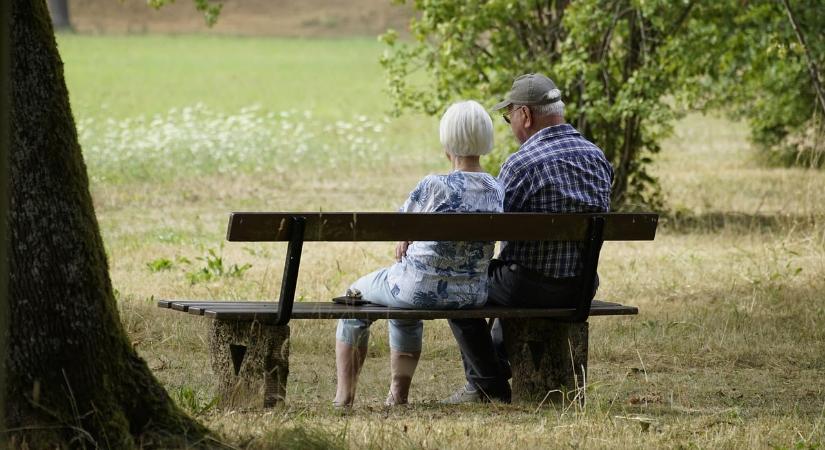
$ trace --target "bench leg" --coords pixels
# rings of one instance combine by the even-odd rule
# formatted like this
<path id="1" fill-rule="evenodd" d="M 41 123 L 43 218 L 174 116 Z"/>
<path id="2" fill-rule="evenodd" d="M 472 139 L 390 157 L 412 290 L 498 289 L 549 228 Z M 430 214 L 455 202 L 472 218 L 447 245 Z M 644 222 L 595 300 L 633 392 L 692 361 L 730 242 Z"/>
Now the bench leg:
<path id="1" fill-rule="evenodd" d="M 544 319 L 508 319 L 502 321 L 505 344 L 512 370 L 513 401 L 533 402 L 545 400 L 555 402 L 576 400 L 583 402 L 586 377 L 588 348 L 588 323 L 567 323 Z"/>
<path id="2" fill-rule="evenodd" d="M 269 408 L 284 400 L 289 369 L 289 342 L 290 330 L 288 326 L 278 326 L 263 324 L 256 321 L 232 321 L 214 320 L 209 342 L 212 368 L 218 379 L 218 393 L 221 398 L 220 403 L 222 407 L 248 406 Z"/>

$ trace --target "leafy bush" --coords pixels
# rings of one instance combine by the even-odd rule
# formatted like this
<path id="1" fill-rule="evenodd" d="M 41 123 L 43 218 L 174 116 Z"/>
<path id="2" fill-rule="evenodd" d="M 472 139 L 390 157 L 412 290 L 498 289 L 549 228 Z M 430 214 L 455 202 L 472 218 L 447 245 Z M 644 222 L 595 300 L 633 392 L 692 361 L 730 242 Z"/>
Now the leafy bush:
<path id="1" fill-rule="evenodd" d="M 753 139 L 763 148 L 780 153 L 780 160 L 822 165 L 823 120 L 815 120 L 818 101 L 813 87 L 810 60 L 822 66 L 825 56 L 825 40 L 817 38 L 825 26 L 825 10 L 819 0 L 793 2 L 801 30 L 809 36 L 807 49 L 798 40 L 782 2 L 767 0 L 748 1 L 596 0 L 553 0 L 545 2 L 522 0 L 452 0 L 436 1 L 416 0 L 412 6 L 422 13 L 410 23 L 414 42 L 404 44 L 392 30 L 382 37 L 389 48 L 382 60 L 387 73 L 389 90 L 398 109 L 410 108 L 437 115 L 449 102 L 459 98 L 478 98 L 491 105 L 503 97 L 515 76 L 529 72 L 543 72 L 555 80 L 567 104 L 567 121 L 602 148 L 615 167 L 612 205 L 619 207 L 637 204 L 657 206 L 661 203 L 656 181 L 646 169 L 684 107 L 723 108 L 749 120 Z M 813 128 L 813 145 L 798 145 L 799 136 L 810 136 Z M 506 155 L 496 154 L 488 164 L 497 165 Z M 428 77 L 417 76 L 422 69 Z"/>

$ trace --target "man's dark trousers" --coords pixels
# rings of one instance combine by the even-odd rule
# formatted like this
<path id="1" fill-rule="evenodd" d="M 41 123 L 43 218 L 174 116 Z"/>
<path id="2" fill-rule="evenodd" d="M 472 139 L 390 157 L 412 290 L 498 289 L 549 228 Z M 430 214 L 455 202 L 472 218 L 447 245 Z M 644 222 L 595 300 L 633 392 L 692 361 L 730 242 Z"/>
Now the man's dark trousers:
<path id="1" fill-rule="evenodd" d="M 510 367 L 504 347 L 501 325 L 498 319 L 492 322 L 492 328 L 485 319 L 453 319 L 448 321 L 459 346 L 465 371 L 466 378 L 473 388 L 481 390 L 483 394 L 491 399 L 510 401 L 511 393 L 508 381 L 511 376 Z M 579 286 L 577 278 L 561 279 L 550 279 L 534 273 L 517 264 L 494 259 L 490 264 L 488 271 L 488 304 L 515 307 L 556 307 L 575 306 Z"/>

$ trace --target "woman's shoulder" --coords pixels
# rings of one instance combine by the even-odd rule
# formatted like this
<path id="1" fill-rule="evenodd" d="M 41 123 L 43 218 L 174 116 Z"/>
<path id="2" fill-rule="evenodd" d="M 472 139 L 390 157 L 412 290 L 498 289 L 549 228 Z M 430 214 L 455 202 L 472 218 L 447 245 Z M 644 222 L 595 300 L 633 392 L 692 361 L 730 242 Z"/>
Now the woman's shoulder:
<path id="1" fill-rule="evenodd" d="M 447 174 L 430 174 L 423 178 L 419 183 L 418 187 L 423 191 L 433 192 L 446 191 L 463 191 L 469 189 L 476 190 L 480 187 L 484 190 L 501 190 L 501 185 L 495 177 L 486 172 L 472 172 L 454 171 Z"/>
<path id="2" fill-rule="evenodd" d="M 444 189 L 445 183 L 441 175 L 430 174 L 421 179 L 417 184 L 411 193 L 410 198 L 414 201 L 422 201 L 423 199 L 432 197 L 434 193 L 438 192 Z"/>
<path id="3" fill-rule="evenodd" d="M 429 174 L 424 177 L 419 181 L 417 186 L 420 187 L 432 188 L 433 187 L 442 186 L 446 184 L 446 180 L 444 175 L 433 174 Z"/>
<path id="4" fill-rule="evenodd" d="M 438 189 L 445 187 L 449 184 L 448 175 L 436 174 L 429 174 L 420 180 L 419 186 L 426 186 L 429 190 Z"/>
<path id="5" fill-rule="evenodd" d="M 497 178 L 486 172 L 468 172 L 464 174 L 466 174 L 468 179 L 485 189 L 494 190 L 500 190 L 501 186 Z"/>

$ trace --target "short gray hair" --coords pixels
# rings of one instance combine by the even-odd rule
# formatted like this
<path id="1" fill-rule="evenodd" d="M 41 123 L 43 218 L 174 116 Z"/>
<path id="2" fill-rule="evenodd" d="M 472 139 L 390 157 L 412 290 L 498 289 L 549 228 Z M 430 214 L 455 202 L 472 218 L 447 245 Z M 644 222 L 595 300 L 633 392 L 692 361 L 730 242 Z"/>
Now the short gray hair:
<path id="1" fill-rule="evenodd" d="M 440 141 L 445 150 L 451 154 L 458 156 L 473 156 L 487 154 L 493 149 L 493 125 L 490 116 L 481 104 L 475 101 L 470 100 L 454 103 L 448 108 L 442 117 L 440 123 Z"/>
<path id="2" fill-rule="evenodd" d="M 555 115 L 564 116 L 565 103 L 559 99 L 558 101 L 552 103 L 541 105 L 535 105 L 529 106 L 530 111 L 537 116 L 546 116 Z M 552 98 L 556 97 L 561 98 L 561 93 L 558 89 L 554 89 L 548 92 L 547 97 Z"/>

